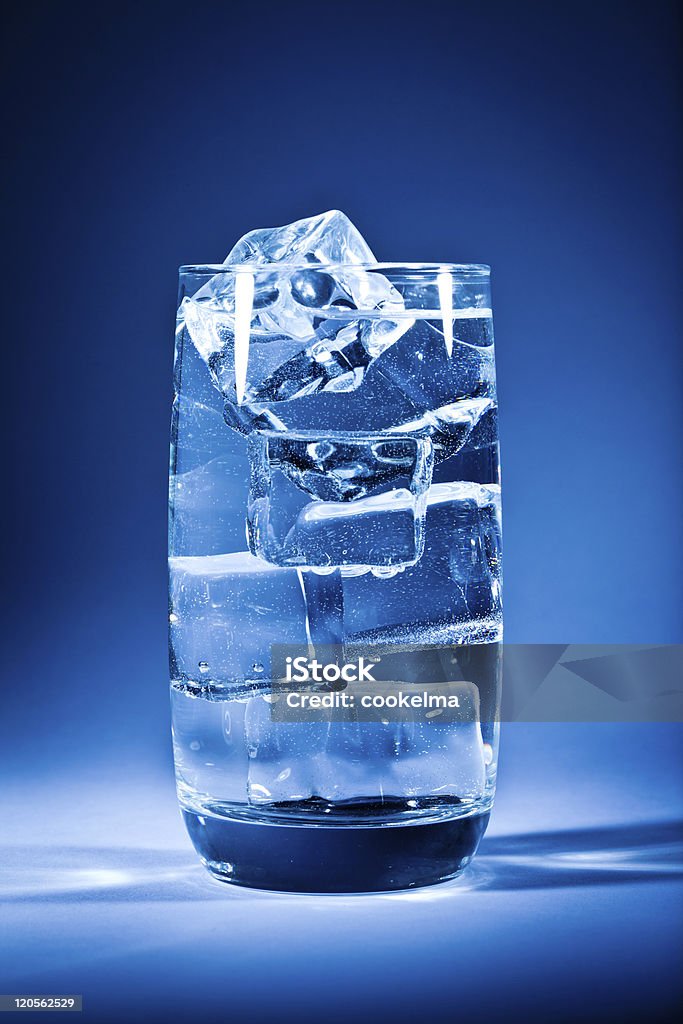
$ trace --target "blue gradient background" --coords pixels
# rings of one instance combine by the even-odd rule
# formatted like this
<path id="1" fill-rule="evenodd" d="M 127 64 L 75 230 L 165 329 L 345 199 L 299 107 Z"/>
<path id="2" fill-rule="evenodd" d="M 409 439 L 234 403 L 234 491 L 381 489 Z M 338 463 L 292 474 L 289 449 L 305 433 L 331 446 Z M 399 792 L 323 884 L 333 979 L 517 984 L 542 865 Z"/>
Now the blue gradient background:
<path id="1" fill-rule="evenodd" d="M 505 728 L 500 799 L 474 884 L 437 897 L 302 902 L 219 891 L 198 874 L 173 808 L 167 709 L 165 519 L 172 338 L 178 264 L 219 260 L 244 231 L 339 206 L 357 223 L 381 259 L 483 261 L 492 264 L 504 466 L 507 639 L 512 642 L 683 642 L 681 254 L 679 24 L 674 3 L 376 3 L 32 4 L 9 13 L 2 53 L 7 151 L 3 297 L 7 485 L 4 504 L 3 843 L 7 872 L 0 990 L 85 991 L 91 1020 L 126 1019 L 126 993 L 148 1002 L 148 1019 L 221 1019 L 239 1010 L 255 1022 L 272 1019 L 408 1018 L 410 1008 L 442 1021 L 477 1012 L 497 1021 L 512 1005 L 533 1020 L 557 999 L 563 1019 L 664 1019 L 680 992 L 675 965 L 681 950 L 680 849 L 667 824 L 681 816 L 680 733 L 672 726 L 509 726 Z M 327 944 L 333 960 L 310 978 L 305 960 Z"/>

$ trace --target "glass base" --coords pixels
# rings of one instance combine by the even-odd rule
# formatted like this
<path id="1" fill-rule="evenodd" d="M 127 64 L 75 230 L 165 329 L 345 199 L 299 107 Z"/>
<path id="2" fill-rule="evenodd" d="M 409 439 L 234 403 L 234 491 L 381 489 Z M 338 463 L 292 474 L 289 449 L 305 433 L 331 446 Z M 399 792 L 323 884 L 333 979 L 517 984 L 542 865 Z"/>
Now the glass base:
<path id="1" fill-rule="evenodd" d="M 457 877 L 472 859 L 488 823 L 490 811 L 463 816 L 390 824 L 312 824 L 279 822 L 220 816 L 182 808 L 183 817 L 194 846 L 208 870 L 217 879 L 237 885 L 272 891 L 307 893 L 369 893 L 410 889 L 434 884 Z"/>

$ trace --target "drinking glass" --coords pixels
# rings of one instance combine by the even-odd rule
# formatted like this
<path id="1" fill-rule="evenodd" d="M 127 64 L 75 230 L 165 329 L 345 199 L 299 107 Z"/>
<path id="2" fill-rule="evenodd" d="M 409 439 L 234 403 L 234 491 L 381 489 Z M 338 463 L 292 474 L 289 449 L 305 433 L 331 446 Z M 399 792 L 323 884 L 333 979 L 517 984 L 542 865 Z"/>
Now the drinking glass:
<path id="1" fill-rule="evenodd" d="M 170 473 L 169 566 L 170 669 L 175 763 L 180 806 L 192 842 L 208 870 L 220 880 L 266 889 L 309 892 L 373 892 L 427 885 L 456 876 L 470 862 L 489 819 L 496 777 L 502 627 L 500 494 L 494 353 L 488 267 L 480 265 L 254 265 L 181 267 L 175 355 Z M 282 716 L 282 650 L 331 651 L 329 663 L 352 662 L 360 650 L 376 666 L 385 657 L 392 668 L 375 687 L 423 693 L 429 684 L 449 684 L 467 710 L 459 720 L 428 711 L 305 718 Z M 340 692 L 340 684 L 322 682 L 319 693 Z"/>

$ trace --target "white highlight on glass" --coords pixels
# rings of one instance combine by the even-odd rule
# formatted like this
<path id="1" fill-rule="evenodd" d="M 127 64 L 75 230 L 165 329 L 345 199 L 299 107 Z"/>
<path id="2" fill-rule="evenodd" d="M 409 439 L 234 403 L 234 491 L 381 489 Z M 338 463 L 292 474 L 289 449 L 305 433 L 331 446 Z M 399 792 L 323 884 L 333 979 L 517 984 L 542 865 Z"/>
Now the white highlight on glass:
<path id="1" fill-rule="evenodd" d="M 453 347 L 453 314 L 452 291 L 452 282 L 450 273 L 439 273 L 437 276 L 437 283 L 446 349 L 449 357 L 452 355 Z"/>
<path id="2" fill-rule="evenodd" d="M 237 405 L 241 405 L 244 399 L 246 385 L 251 325 L 254 291 L 254 275 L 247 272 L 240 272 L 235 275 L 235 310 L 234 355 Z"/>

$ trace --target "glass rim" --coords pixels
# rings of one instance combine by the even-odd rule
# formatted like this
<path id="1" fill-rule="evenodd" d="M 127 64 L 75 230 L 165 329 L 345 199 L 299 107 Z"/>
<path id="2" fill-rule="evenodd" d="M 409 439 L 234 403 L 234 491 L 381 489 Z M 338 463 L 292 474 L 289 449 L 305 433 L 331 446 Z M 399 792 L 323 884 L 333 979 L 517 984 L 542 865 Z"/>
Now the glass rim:
<path id="1" fill-rule="evenodd" d="M 178 275 L 215 275 L 221 273 L 279 274 L 283 275 L 302 270 L 311 270 L 319 272 L 379 271 L 390 277 L 390 275 L 430 279 L 442 274 L 447 274 L 455 280 L 485 279 L 490 276 L 490 266 L 486 264 L 471 263 L 467 264 L 444 263 L 394 262 L 360 263 L 328 263 L 284 262 L 228 264 L 184 264 L 179 267 Z"/>

